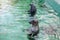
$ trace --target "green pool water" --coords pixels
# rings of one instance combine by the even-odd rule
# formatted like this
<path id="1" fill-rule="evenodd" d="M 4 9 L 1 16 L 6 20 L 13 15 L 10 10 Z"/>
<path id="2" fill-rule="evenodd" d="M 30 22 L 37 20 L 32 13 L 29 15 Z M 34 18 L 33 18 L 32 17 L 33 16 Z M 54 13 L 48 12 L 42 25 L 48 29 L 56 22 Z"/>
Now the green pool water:
<path id="1" fill-rule="evenodd" d="M 30 7 L 29 4 L 33 2 L 34 4 L 37 8 L 37 12 L 36 16 L 39 21 L 39 25 L 40 29 L 39 38 L 36 40 L 60 40 L 60 17 L 56 15 L 60 13 L 54 12 L 56 11 L 52 8 L 53 7 L 49 5 L 47 1 L 45 4 L 47 7 L 40 7 L 39 4 L 40 3 L 41 4 L 45 3 L 44 2 L 44 0 L 43 1 L 41 0 L 41 3 L 39 1 L 39 0 L 36 1 L 32 0 L 34 1 L 30 0 L 18 0 L 13 2 L 12 3 L 14 4 L 10 4 L 4 3 L 2 8 L 0 10 L 0 40 L 28 40 L 27 37 L 27 33 L 22 31 L 24 30 L 22 29 L 25 29 L 29 27 L 30 25 L 28 22 L 29 16 L 28 18 L 29 14 L 28 16 L 27 11 L 28 11 Z M 54 28 L 57 30 L 56 35 L 58 36 L 53 35 L 49 35 L 44 32 L 43 28 L 47 27 L 45 28 L 50 27 L 52 26 Z M 50 26 L 50 25 L 51 25 L 51 26 Z"/>

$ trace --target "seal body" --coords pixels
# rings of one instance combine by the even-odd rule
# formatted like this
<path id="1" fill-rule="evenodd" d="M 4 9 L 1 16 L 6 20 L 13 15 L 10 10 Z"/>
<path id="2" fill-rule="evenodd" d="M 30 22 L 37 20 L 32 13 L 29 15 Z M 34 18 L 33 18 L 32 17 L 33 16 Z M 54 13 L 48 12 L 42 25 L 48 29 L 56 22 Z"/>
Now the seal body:
<path id="1" fill-rule="evenodd" d="M 34 16 L 35 15 L 37 10 L 36 11 L 36 7 L 32 4 L 30 4 L 30 10 L 28 11 L 30 15 L 30 16 Z"/>

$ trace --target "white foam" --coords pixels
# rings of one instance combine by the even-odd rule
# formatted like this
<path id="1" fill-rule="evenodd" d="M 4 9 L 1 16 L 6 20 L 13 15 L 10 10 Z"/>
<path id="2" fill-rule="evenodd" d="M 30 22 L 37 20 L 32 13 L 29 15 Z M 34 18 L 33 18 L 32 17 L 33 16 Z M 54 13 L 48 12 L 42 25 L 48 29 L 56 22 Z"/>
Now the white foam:
<path id="1" fill-rule="evenodd" d="M 54 0 L 59 4 L 60 4 L 60 0 Z"/>

